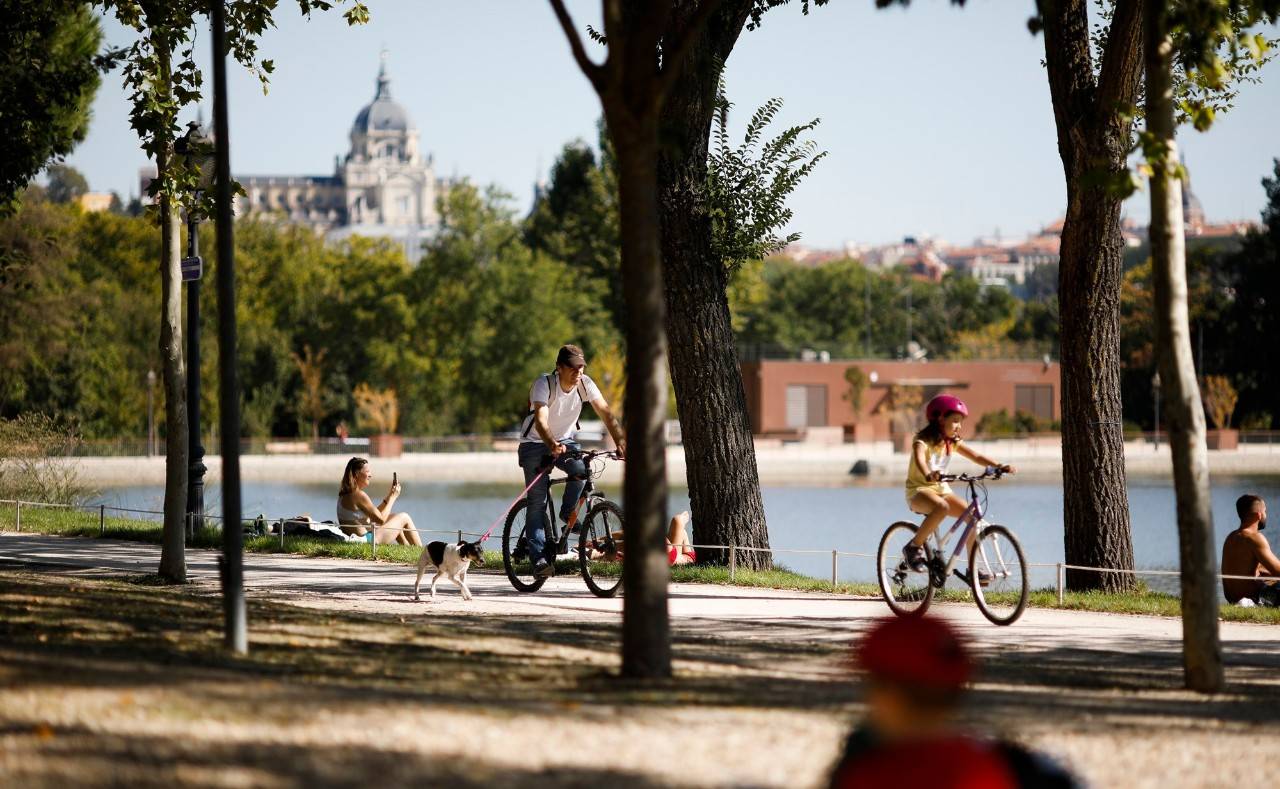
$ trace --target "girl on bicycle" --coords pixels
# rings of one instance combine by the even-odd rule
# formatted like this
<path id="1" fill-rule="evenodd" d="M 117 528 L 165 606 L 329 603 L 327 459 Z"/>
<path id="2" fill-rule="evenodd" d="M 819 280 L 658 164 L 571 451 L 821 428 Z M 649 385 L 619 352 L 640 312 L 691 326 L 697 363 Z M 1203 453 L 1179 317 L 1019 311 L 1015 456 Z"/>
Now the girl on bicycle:
<path id="1" fill-rule="evenodd" d="M 929 401 L 926 407 L 927 425 L 914 436 L 905 488 L 906 500 L 910 511 L 926 516 L 915 536 L 903 548 L 904 558 L 915 572 L 927 569 L 925 542 L 947 515 L 960 517 L 969 504 L 953 492 L 941 478 L 947 471 L 952 454 L 956 453 L 978 464 L 996 468 L 1005 473 L 1015 473 L 1013 466 L 1003 465 L 966 447 L 959 436 L 963 421 L 968 414 L 967 406 L 960 398 L 948 394 L 940 394 Z M 970 538 L 970 545 L 977 532 L 975 528 Z"/>

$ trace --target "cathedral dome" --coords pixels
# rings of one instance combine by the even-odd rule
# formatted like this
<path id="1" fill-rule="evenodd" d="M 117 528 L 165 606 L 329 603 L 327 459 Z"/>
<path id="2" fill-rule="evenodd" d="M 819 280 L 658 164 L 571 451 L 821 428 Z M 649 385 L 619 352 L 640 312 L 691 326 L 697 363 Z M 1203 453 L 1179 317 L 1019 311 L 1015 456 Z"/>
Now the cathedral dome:
<path id="1" fill-rule="evenodd" d="M 404 108 L 392 100 L 384 62 L 379 70 L 376 93 L 372 102 L 361 109 L 354 122 L 352 132 L 358 134 L 364 134 L 377 131 L 407 131 L 413 128 L 413 124 Z"/>

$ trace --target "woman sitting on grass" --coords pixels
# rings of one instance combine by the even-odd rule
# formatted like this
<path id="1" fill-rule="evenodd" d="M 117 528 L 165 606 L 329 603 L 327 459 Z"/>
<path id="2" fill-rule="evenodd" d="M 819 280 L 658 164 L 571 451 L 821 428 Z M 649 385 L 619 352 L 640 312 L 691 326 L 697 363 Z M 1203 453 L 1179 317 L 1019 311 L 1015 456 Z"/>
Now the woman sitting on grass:
<path id="1" fill-rule="evenodd" d="M 393 481 L 387 496 L 376 508 L 365 491 L 373 479 L 367 458 L 353 457 L 348 461 L 342 478 L 337 505 L 337 520 L 343 532 L 363 537 L 372 529 L 375 544 L 400 544 L 422 546 L 422 541 L 410 516 L 404 512 L 392 513 L 391 509 L 402 489 L 398 481 Z"/>

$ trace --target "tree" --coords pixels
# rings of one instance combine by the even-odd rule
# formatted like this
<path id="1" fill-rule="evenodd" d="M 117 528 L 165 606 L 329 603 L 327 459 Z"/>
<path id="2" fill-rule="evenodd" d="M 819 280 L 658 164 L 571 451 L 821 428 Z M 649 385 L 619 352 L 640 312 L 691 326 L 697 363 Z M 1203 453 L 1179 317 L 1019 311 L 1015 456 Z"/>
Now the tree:
<path id="1" fill-rule="evenodd" d="M 1170 437 L 1179 536 L 1183 639 L 1184 676 L 1188 688 L 1209 693 L 1221 691 L 1224 680 L 1218 621 L 1217 561 L 1215 550 L 1205 434 L 1205 417 L 1192 356 L 1188 313 L 1186 263 L 1181 180 L 1186 175 L 1179 162 L 1176 141 L 1174 61 L 1180 56 L 1191 77 L 1201 76 L 1208 90 L 1217 87 L 1227 70 L 1217 52 L 1225 44 L 1235 53 L 1245 35 L 1233 32 L 1264 20 L 1274 22 L 1280 12 L 1280 2 L 1273 0 L 1229 5 L 1212 0 L 1190 0 L 1172 8 L 1166 0 L 1145 0 L 1144 29 L 1146 76 L 1145 107 L 1146 129 L 1141 139 L 1151 191 L 1151 239 L 1158 365 Z M 1198 129 L 1208 129 L 1213 112 L 1183 102 Z M 1261 58 L 1261 35 L 1251 39 L 1256 56 Z"/>
<path id="2" fill-rule="evenodd" d="M 74 168 L 64 164 L 52 164 L 46 170 L 48 179 L 47 198 L 51 201 L 57 203 L 68 203 L 73 202 L 89 191 L 89 185 L 83 174 Z"/>
<path id="3" fill-rule="evenodd" d="M 196 20 L 209 14 L 209 5 L 201 0 L 93 0 L 103 11 L 113 13 L 119 22 L 140 35 L 122 54 L 124 86 L 132 91 L 131 124 L 140 137 L 143 150 L 156 160 L 157 175 L 148 188 L 158 205 L 156 217 L 161 229 L 161 273 L 162 313 L 160 337 L 161 366 L 165 390 L 166 470 L 162 548 L 159 575 L 179 583 L 187 579 L 184 554 L 187 458 L 187 428 L 182 331 L 180 248 L 182 207 L 212 215 L 213 193 L 204 193 L 202 206 L 193 203 L 199 176 L 195 160 L 175 156 L 178 112 L 199 99 L 203 77 L 193 58 Z M 227 7 L 226 45 L 229 54 L 257 75 L 265 89 L 274 63 L 258 56 L 257 39 L 271 24 L 277 0 L 246 0 Z M 350 25 L 366 21 L 368 11 L 358 0 L 344 13 Z M 303 15 L 333 7 L 329 0 L 297 0 Z"/>
<path id="4" fill-rule="evenodd" d="M 684 58 L 719 3 L 715 0 L 679 4 L 662 0 L 645 5 L 603 0 L 605 61 L 599 65 L 590 60 L 562 0 L 550 0 L 577 63 L 600 98 L 617 161 L 623 290 L 626 311 L 628 456 L 624 485 L 628 540 L 642 548 L 625 552 L 624 573 L 627 594 L 624 602 L 622 668 L 624 676 L 663 677 L 671 674 L 670 636 L 667 603 L 668 570 L 663 549 L 666 527 L 666 484 L 664 435 L 667 353 L 658 192 L 659 130 L 664 103 L 677 85 Z M 678 15 L 687 20 L 680 35 L 666 36 L 668 23 Z"/>
<path id="5" fill-rule="evenodd" d="M 564 147 L 552 168 L 549 186 L 539 197 L 525 223 L 524 241 L 532 251 L 566 263 L 581 272 L 582 282 L 579 287 L 590 292 L 607 310 L 617 335 L 625 333 L 625 309 L 620 276 L 617 175 L 612 149 L 603 121 L 599 130 L 599 157 L 585 142 L 573 142 Z"/>
<path id="6" fill-rule="evenodd" d="M 1272 177 L 1261 179 L 1268 200 L 1261 214 L 1262 228 L 1249 232 L 1240 251 L 1225 256 L 1223 266 L 1229 273 L 1231 290 L 1235 297 L 1224 313 L 1223 323 L 1233 340 L 1215 345 L 1224 350 L 1227 369 L 1231 370 L 1240 389 L 1241 417 L 1264 429 L 1276 427 L 1280 412 L 1276 405 L 1276 392 L 1280 391 L 1280 365 L 1259 363 L 1259 349 L 1272 338 L 1280 335 L 1280 311 L 1276 307 L 1280 302 L 1280 158 L 1273 162 Z"/>
<path id="7" fill-rule="evenodd" d="M 1127 159 L 1131 145 L 1131 115 L 1121 111 L 1137 102 L 1142 76 L 1141 0 L 1117 0 L 1112 10 L 1099 63 L 1095 65 L 1086 0 L 1038 0 L 1036 23 L 1043 29 L 1049 85 L 1067 188 L 1067 207 L 1060 252 L 1059 291 L 1065 559 L 1068 564 L 1128 570 L 1133 569 L 1133 551 L 1126 491 L 1120 389 L 1120 290 L 1123 244 L 1119 219 L 1124 194 L 1106 186 L 1118 178 L 1128 178 Z M 1070 589 L 1132 589 L 1133 577 L 1129 574 L 1067 570 Z"/>
<path id="8" fill-rule="evenodd" d="M 87 133 L 92 102 L 100 81 L 99 68 L 110 60 L 96 57 L 102 37 L 99 23 L 84 0 L 1 0 L 0 5 L 0 83 L 0 171 L 0 216 L 13 212 L 29 180 L 52 158 L 66 156 Z"/>

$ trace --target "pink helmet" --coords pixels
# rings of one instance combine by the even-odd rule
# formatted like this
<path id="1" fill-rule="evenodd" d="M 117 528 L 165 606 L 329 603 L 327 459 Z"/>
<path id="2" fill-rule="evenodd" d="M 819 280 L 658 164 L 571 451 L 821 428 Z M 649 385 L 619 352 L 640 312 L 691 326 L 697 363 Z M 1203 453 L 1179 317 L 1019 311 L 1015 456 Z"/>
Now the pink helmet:
<path id="1" fill-rule="evenodd" d="M 926 407 L 926 418 L 931 423 L 951 412 L 957 412 L 964 416 L 968 416 L 969 412 L 965 403 L 956 396 L 948 394 L 939 394 L 930 400 Z"/>

